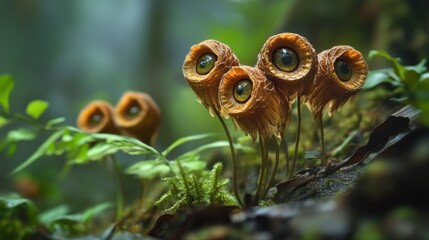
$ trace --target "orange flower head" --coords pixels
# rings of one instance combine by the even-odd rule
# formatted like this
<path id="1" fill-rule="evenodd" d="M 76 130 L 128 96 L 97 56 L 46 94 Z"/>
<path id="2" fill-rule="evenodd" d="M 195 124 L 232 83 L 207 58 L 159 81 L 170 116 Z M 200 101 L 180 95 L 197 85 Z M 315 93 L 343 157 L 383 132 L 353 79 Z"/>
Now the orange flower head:
<path id="1" fill-rule="evenodd" d="M 320 116 L 326 106 L 329 113 L 331 114 L 347 102 L 347 100 L 361 90 L 365 82 L 368 72 L 368 65 L 360 52 L 349 46 L 341 45 L 322 52 L 318 54 L 319 64 L 315 82 L 308 100 L 308 104 L 315 118 Z"/>
<path id="2" fill-rule="evenodd" d="M 148 94 L 137 92 L 131 92 L 131 91 L 124 94 L 116 106 L 116 118 L 118 127 L 122 130 L 121 132 L 123 135 L 132 136 L 149 145 L 154 145 L 159 129 L 161 116 L 160 109 L 152 98 Z"/>
<path id="3" fill-rule="evenodd" d="M 282 139 L 286 121 L 289 121 L 289 109 L 283 106 L 287 106 L 285 97 L 277 91 L 272 82 L 268 81 L 262 71 L 256 68 L 247 66 L 234 66 L 224 76 L 221 81 L 219 88 L 219 95 L 220 103 L 225 112 L 231 117 L 236 126 L 242 129 L 242 131 L 251 136 L 255 140 L 258 134 L 265 138 L 274 135 L 279 141 Z"/>
<path id="4" fill-rule="evenodd" d="M 295 97 L 299 94 L 303 96 L 307 95 L 314 81 L 317 70 L 318 61 L 317 60 L 317 55 L 311 44 L 303 37 L 294 33 L 282 33 L 269 37 L 263 46 L 258 56 L 258 60 L 256 66 L 266 74 L 269 80 L 274 82 L 274 83 L 289 101 L 293 101 Z"/>
<path id="5" fill-rule="evenodd" d="M 119 134 L 119 129 L 116 127 L 114 117 L 114 111 L 112 106 L 107 102 L 101 100 L 97 100 L 90 103 L 82 109 L 78 116 L 77 123 L 78 128 L 91 133 L 102 133 Z"/>
<path id="6" fill-rule="evenodd" d="M 221 110 L 219 103 L 218 94 L 219 83 L 220 83 L 222 77 L 231 67 L 239 65 L 239 61 L 228 46 L 216 40 L 206 40 L 191 47 L 190 51 L 186 57 L 183 66 L 183 74 L 190 87 L 193 89 L 197 96 L 197 100 L 207 108 L 212 116 L 215 116 L 214 111 L 218 111 L 221 115 L 225 115 Z"/>

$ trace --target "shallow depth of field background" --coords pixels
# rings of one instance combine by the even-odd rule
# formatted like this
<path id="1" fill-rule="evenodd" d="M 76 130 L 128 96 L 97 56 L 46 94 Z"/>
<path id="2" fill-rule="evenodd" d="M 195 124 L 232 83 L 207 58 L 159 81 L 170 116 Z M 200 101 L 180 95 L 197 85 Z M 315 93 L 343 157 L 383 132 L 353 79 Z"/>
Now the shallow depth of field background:
<path id="1" fill-rule="evenodd" d="M 195 95 L 183 79 L 181 67 L 185 56 L 192 45 L 209 38 L 217 39 L 229 45 L 244 65 L 255 65 L 257 55 L 265 40 L 271 35 L 282 32 L 294 32 L 305 36 L 318 52 L 340 44 L 352 45 L 366 56 L 370 49 L 386 50 L 393 56 L 399 57 L 407 65 L 416 64 L 429 53 L 429 17 L 426 12 L 429 7 L 429 2 L 421 0 L 354 0 L 350 1 L 308 0 L 279 0 L 179 1 L 155 0 L 151 1 L 131 0 L 116 1 L 96 0 L 57 1 L 53 0 L 0 0 L 0 74 L 9 73 L 15 78 L 15 88 L 11 96 L 11 112 L 22 113 L 30 100 L 41 99 L 51 102 L 41 121 L 63 116 L 69 125 L 75 125 L 75 119 L 81 108 L 93 99 L 104 99 L 116 104 L 123 92 L 129 90 L 146 92 L 154 98 L 162 110 L 162 125 L 156 148 L 161 150 L 177 138 L 189 135 L 210 132 L 222 132 L 221 127 L 196 100 Z M 62 166 L 61 158 L 39 160 L 19 176 L 9 177 L 8 173 L 34 151 L 40 142 L 19 145 L 17 154 L 12 158 L 0 154 L 0 194 L 15 191 L 14 184 L 20 178 L 27 178 L 37 183 L 40 188 L 39 200 L 44 204 L 64 203 L 87 206 L 108 199 L 113 199 L 114 185 L 112 176 L 98 164 L 76 166 L 64 177 L 59 176 Z M 128 179 L 129 202 L 138 192 L 136 182 Z M 370 61 L 370 68 L 383 66 L 383 62 Z M 1 129 L 0 134 L 5 134 L 7 130 Z"/>

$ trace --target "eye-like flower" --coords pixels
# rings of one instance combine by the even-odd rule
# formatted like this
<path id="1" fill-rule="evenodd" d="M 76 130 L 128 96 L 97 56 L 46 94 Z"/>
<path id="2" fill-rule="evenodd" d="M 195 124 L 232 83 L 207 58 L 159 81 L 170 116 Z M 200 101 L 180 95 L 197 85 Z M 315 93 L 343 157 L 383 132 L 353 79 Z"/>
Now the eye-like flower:
<path id="1" fill-rule="evenodd" d="M 285 104 L 286 99 L 279 93 L 271 82 L 267 80 L 262 71 L 256 68 L 247 66 L 235 66 L 228 71 L 223 77 L 219 87 L 219 95 L 220 103 L 225 112 L 231 117 L 234 123 L 255 140 L 258 134 L 263 138 L 267 138 L 273 135 L 279 139 L 282 139 L 286 122 L 289 118 L 289 113 L 288 104 Z"/>
<path id="2" fill-rule="evenodd" d="M 317 55 L 311 44 L 303 37 L 294 33 L 281 33 L 268 38 L 261 50 L 258 57 L 257 67 L 263 71 L 267 76 L 269 80 L 274 82 L 281 92 L 291 101 L 299 94 L 303 96 L 307 95 L 310 88 L 314 81 L 314 79 L 317 69 Z"/>
<path id="3" fill-rule="evenodd" d="M 126 92 L 119 101 L 116 107 L 116 118 L 118 127 L 122 130 L 122 134 L 134 137 L 147 144 L 152 145 L 154 144 L 159 130 L 160 122 L 160 109 L 152 98 L 148 95 L 144 93 L 134 92 Z"/>
<path id="4" fill-rule="evenodd" d="M 319 65 L 314 86 L 308 99 L 310 108 L 311 108 L 315 118 L 320 116 L 325 106 L 327 106 L 328 110 L 331 114 L 344 104 L 347 100 L 358 92 L 364 86 L 368 71 L 368 67 L 361 53 L 350 46 L 343 45 L 341 46 L 337 46 L 319 53 L 318 57 L 319 61 Z"/>
<path id="5" fill-rule="evenodd" d="M 217 111 L 222 114 L 219 104 L 218 93 L 218 88 L 222 77 L 231 67 L 239 65 L 239 62 L 237 58 L 232 52 L 228 46 L 216 40 L 206 40 L 191 47 L 190 51 L 186 57 L 183 66 L 183 71 L 184 77 L 197 96 L 197 100 L 207 108 L 212 116 L 215 115 L 213 111 Z"/>
<path id="6" fill-rule="evenodd" d="M 115 124 L 114 117 L 114 111 L 112 106 L 107 102 L 99 100 L 90 103 L 80 111 L 77 121 L 77 127 L 87 132 L 96 133 L 104 133 L 119 134 L 119 131 Z"/>

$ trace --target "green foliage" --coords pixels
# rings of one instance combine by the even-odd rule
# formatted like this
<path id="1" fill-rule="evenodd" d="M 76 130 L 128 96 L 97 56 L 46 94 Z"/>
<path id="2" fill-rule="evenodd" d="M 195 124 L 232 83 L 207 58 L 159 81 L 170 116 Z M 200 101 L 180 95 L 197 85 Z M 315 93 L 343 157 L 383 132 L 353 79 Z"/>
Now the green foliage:
<path id="1" fill-rule="evenodd" d="M 405 104 L 410 104 L 422 111 L 422 119 L 425 124 L 429 125 L 429 73 L 426 67 L 427 60 L 423 59 L 419 64 L 412 66 L 405 66 L 397 59 L 391 56 L 386 51 L 381 51 L 371 50 L 367 58 L 372 59 L 375 57 L 381 57 L 391 62 L 392 68 L 376 70 L 370 71 L 364 89 L 368 90 L 383 84 L 388 85 L 394 94 L 392 99 L 393 101 Z"/>
<path id="2" fill-rule="evenodd" d="M 179 175 L 172 177 L 168 177 L 163 179 L 168 185 L 169 189 L 154 205 L 162 205 L 166 204 L 170 206 L 163 211 L 168 212 L 175 212 L 191 207 L 213 204 L 216 205 L 232 205 L 237 203 L 234 197 L 227 189 L 229 181 L 228 179 L 222 179 L 222 171 L 223 165 L 220 163 L 216 163 L 213 167 L 211 171 L 202 171 L 192 174 L 183 169 L 180 161 L 177 161 L 180 173 Z"/>
<path id="3" fill-rule="evenodd" d="M 6 195 L 0 196 L 0 239 L 21 239 L 28 234 L 34 231 L 37 225 L 37 211 L 32 202 L 26 199 L 20 197 L 14 194 L 10 195 Z"/>
<path id="4" fill-rule="evenodd" d="M 106 210 L 114 206 L 110 203 L 101 203 L 89 208 L 85 210 L 80 213 L 73 214 L 69 214 L 69 208 L 65 205 L 61 205 L 39 215 L 40 222 L 47 226 L 50 231 L 53 232 L 59 233 L 64 236 L 73 236 L 77 235 L 91 232 L 92 228 L 92 224 L 94 217 L 98 216 Z"/>
<path id="5" fill-rule="evenodd" d="M 5 112 L 9 112 L 9 96 L 14 86 L 14 82 L 12 78 L 8 75 L 0 75 L 0 105 L 4 107 L 3 108 Z"/>
<path id="6" fill-rule="evenodd" d="M 92 223 L 94 218 L 99 215 L 107 209 L 111 208 L 113 204 L 107 203 L 98 204 L 85 210 L 80 213 L 74 214 L 69 214 L 69 209 L 65 204 L 54 208 L 43 213 L 39 214 L 33 203 L 29 199 L 22 198 L 15 194 L 0 196 L 0 239 L 22 239 L 34 232 L 39 224 L 43 224 L 45 226 L 52 232 L 60 233 L 63 236 L 70 236 L 88 233 L 92 231 Z"/>
<path id="7" fill-rule="evenodd" d="M 41 100 L 36 100 L 32 101 L 27 105 L 26 112 L 28 116 L 17 114 L 13 114 L 9 112 L 9 97 L 14 85 L 14 81 L 12 77 L 8 75 L 2 75 L 0 78 L 0 103 L 3 107 L 0 111 L 0 128 L 4 127 L 7 124 L 11 125 L 15 123 L 26 123 L 27 127 L 19 127 L 10 129 L 6 135 L 6 137 L 0 138 L 0 151 L 7 149 L 8 157 L 14 154 L 17 148 L 18 143 L 24 141 L 29 141 L 34 140 L 41 131 L 55 129 L 55 124 L 60 122 L 57 120 L 51 120 L 45 125 L 42 124 L 36 121 L 44 112 L 48 106 L 48 102 Z"/>
<path id="8" fill-rule="evenodd" d="M 49 105 L 49 103 L 45 101 L 41 100 L 32 100 L 27 106 L 26 111 L 27 115 L 28 115 L 35 119 L 38 119 L 43 113 L 47 108 Z"/>

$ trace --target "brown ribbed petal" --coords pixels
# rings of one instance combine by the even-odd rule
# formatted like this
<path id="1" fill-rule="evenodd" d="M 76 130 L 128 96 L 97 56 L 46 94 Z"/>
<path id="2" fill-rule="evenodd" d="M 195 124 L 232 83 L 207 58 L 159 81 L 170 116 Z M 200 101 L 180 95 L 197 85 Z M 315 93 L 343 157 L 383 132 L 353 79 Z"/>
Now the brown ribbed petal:
<path id="1" fill-rule="evenodd" d="M 311 44 L 303 37 L 294 33 L 282 33 L 269 37 L 263 46 L 258 56 L 258 61 L 256 66 L 266 74 L 269 80 L 274 82 L 279 89 L 289 101 L 295 100 L 294 99 L 298 93 L 302 96 L 307 95 L 314 81 L 318 63 L 317 59 L 317 55 Z M 276 50 L 282 48 L 289 48 L 296 52 L 298 56 L 298 65 L 294 70 L 289 72 L 280 69 L 273 63 L 273 55 Z"/>
<path id="2" fill-rule="evenodd" d="M 186 57 L 183 66 L 183 74 L 190 87 L 193 89 L 197 96 L 197 100 L 207 108 L 212 116 L 214 116 L 213 110 L 216 110 L 222 114 L 219 104 L 218 91 L 219 84 L 223 75 L 233 66 L 239 66 L 239 59 L 234 55 L 228 46 L 216 40 L 206 40 L 191 47 L 190 51 Z M 212 53 L 217 57 L 217 59 L 213 68 L 208 74 L 199 74 L 197 71 L 197 61 L 203 54 Z"/>
<path id="3" fill-rule="evenodd" d="M 107 102 L 101 100 L 97 100 L 90 103 L 82 109 L 78 116 L 77 123 L 78 128 L 91 133 L 102 133 L 119 134 L 119 129 L 116 127 L 114 119 L 114 111 L 112 106 Z"/>
<path id="4" fill-rule="evenodd" d="M 154 145 L 159 129 L 161 116 L 159 108 L 153 99 L 148 94 L 137 92 L 126 92 L 119 101 L 116 107 L 116 118 L 118 127 L 122 130 L 122 134 L 134 137 L 147 144 Z"/>
<path id="5" fill-rule="evenodd" d="M 278 140 L 282 139 L 286 122 L 290 118 L 288 105 L 282 94 L 279 93 L 271 82 L 267 80 L 262 71 L 256 68 L 247 66 L 235 66 L 229 71 L 223 77 L 219 87 L 219 95 L 220 103 L 225 112 L 231 117 L 235 124 L 241 128 L 244 132 L 248 134 L 255 140 L 258 134 L 262 137 L 269 137 L 273 135 L 278 138 Z M 238 102 L 234 96 L 235 87 L 237 83 L 245 79 L 250 80 L 252 87 L 249 99 L 244 102 Z"/>
<path id="6" fill-rule="evenodd" d="M 353 48 L 352 47 L 343 45 L 344 46 L 337 46 L 319 53 L 318 57 L 319 61 L 318 74 L 317 72 L 315 83 L 308 99 L 310 107 L 313 113 L 314 117 L 319 117 L 322 113 L 326 105 L 329 113 L 331 114 L 344 104 L 347 100 L 358 92 L 364 86 L 368 71 L 368 66 L 361 53 Z M 340 60 L 347 62 L 352 70 L 352 74 L 350 80 L 346 81 L 341 81 L 335 71 L 334 62 Z"/>

